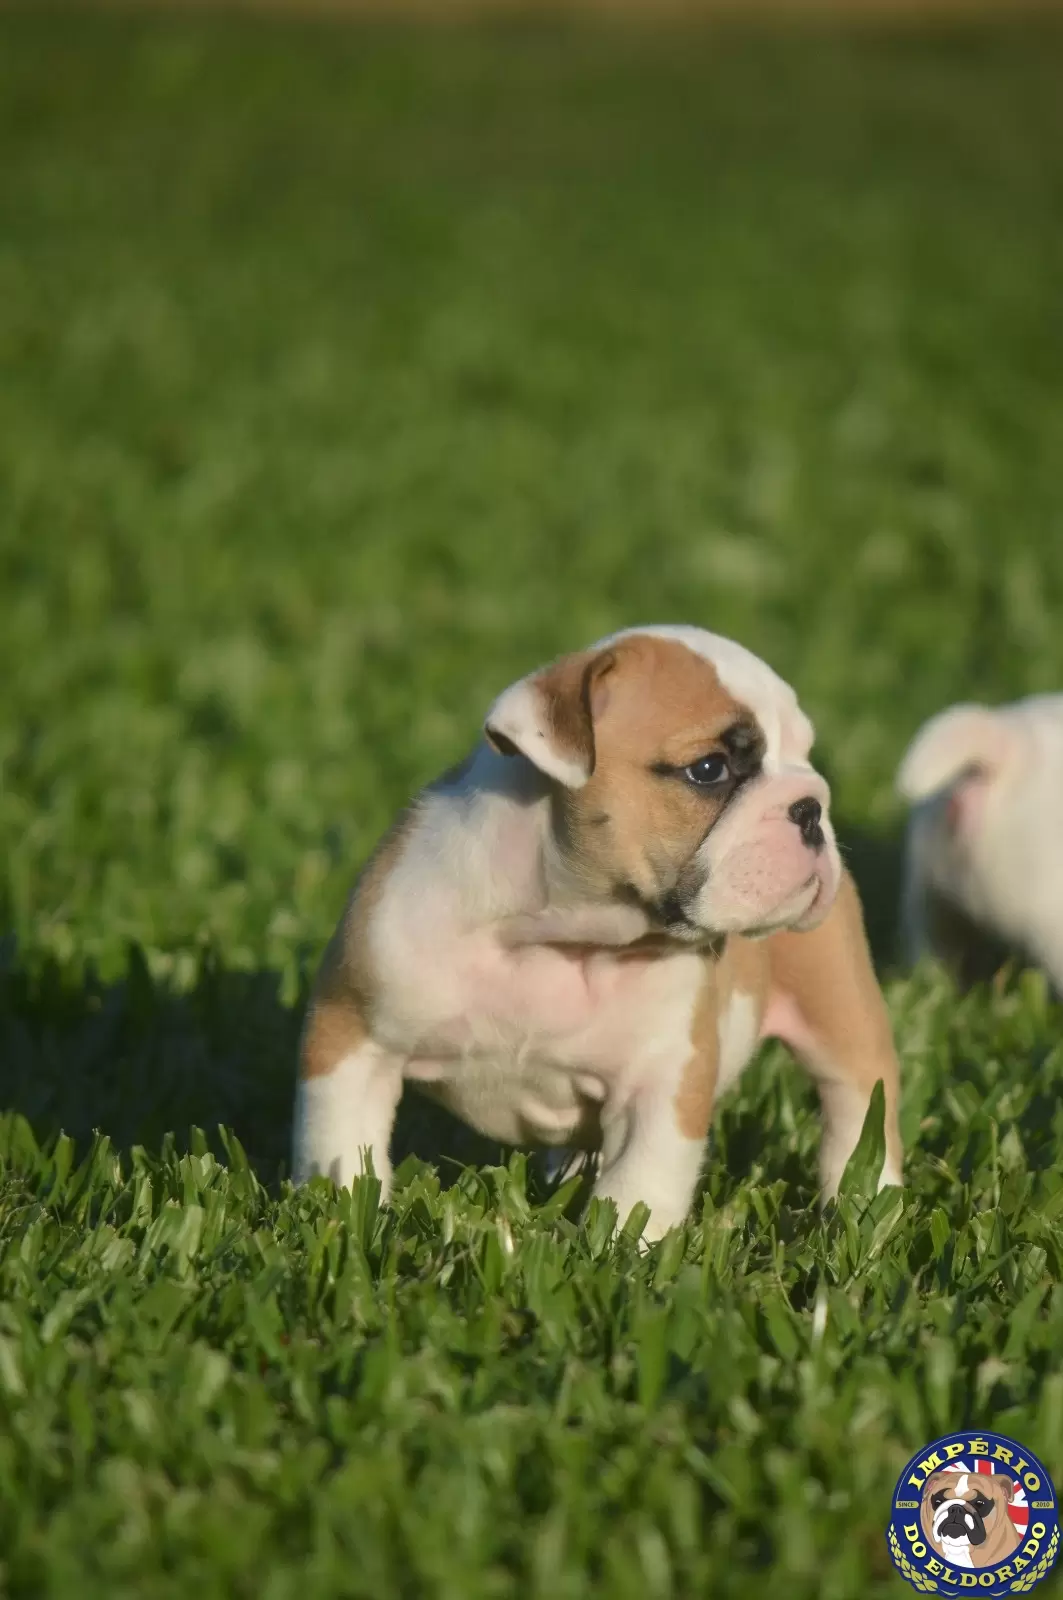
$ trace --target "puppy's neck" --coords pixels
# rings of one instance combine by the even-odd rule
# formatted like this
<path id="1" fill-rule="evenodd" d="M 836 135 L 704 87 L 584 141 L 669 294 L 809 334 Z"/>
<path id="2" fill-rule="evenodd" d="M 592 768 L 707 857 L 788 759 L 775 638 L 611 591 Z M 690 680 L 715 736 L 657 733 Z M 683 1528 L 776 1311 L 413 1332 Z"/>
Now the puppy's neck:
<path id="1" fill-rule="evenodd" d="M 622 945 L 647 933 L 650 923 L 643 911 L 614 903 L 603 874 L 593 872 L 593 863 L 582 862 L 558 825 L 558 811 L 549 781 L 523 758 L 506 758 L 484 745 L 460 766 L 426 791 L 424 852 L 435 871 L 449 880 L 461 923 L 468 926 L 508 925 L 505 944 L 550 942 Z"/>
<path id="2" fill-rule="evenodd" d="M 460 909 L 458 922 L 467 928 L 494 925 L 504 947 L 548 944 L 586 947 L 661 956 L 692 948 L 691 943 L 671 937 L 646 904 L 620 894 L 604 868 L 586 858 L 569 835 L 550 783 L 528 761 L 504 757 L 483 745 L 468 760 L 427 791 L 434 820 L 429 854 L 438 867 L 444 864 Z M 697 944 L 708 949 L 725 942 L 706 937 Z"/>

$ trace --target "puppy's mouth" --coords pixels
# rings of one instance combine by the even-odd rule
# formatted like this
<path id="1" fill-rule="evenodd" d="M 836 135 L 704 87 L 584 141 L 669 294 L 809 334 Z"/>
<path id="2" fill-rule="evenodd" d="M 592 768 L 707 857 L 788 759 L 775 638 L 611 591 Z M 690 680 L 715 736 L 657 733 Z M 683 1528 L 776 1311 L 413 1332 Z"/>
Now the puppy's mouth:
<path id="1" fill-rule="evenodd" d="M 687 944 L 703 944 L 711 942 L 719 937 L 717 933 L 694 921 L 689 915 L 678 888 L 674 887 L 654 899 L 643 895 L 634 884 L 626 883 L 618 886 L 616 892 L 619 898 L 640 908 L 645 914 L 654 933 L 659 937 Z"/>
<path id="2" fill-rule="evenodd" d="M 935 1538 L 958 1544 L 965 1542 L 973 1547 L 985 1543 L 986 1533 L 984 1521 L 977 1511 L 965 1501 L 946 1501 L 935 1512 L 933 1524 Z"/>
<path id="3" fill-rule="evenodd" d="M 814 873 L 791 895 L 777 908 L 775 913 L 753 927 L 743 930 L 743 937 L 756 940 L 767 937 L 779 932 L 800 930 L 819 921 L 819 914 L 826 892 L 823 880 L 818 873 Z"/>
<path id="4" fill-rule="evenodd" d="M 807 903 L 798 914 L 797 923 L 804 923 L 807 919 L 814 918 L 823 906 L 827 891 L 825 879 L 817 872 L 812 874 L 802 887 L 801 896 L 807 896 Z"/>
<path id="5" fill-rule="evenodd" d="M 656 907 L 656 917 L 670 935 L 688 941 L 706 937 L 709 931 L 701 927 L 690 918 L 677 888 L 672 889 L 659 900 Z"/>
<path id="6" fill-rule="evenodd" d="M 800 931 L 817 926 L 829 910 L 835 889 L 830 874 L 818 860 L 816 866 L 798 886 L 787 893 L 772 907 L 763 911 L 758 921 L 740 927 L 729 922 L 724 929 L 699 920 L 694 913 L 706 885 L 706 878 L 687 884 L 682 878 L 670 888 L 656 895 L 647 895 L 630 881 L 615 885 L 614 892 L 618 898 L 639 908 L 649 921 L 653 934 L 659 939 L 690 946 L 711 945 L 726 937 L 728 930 L 750 939 L 761 939 L 782 931 Z"/>
<path id="7" fill-rule="evenodd" d="M 691 916 L 679 888 L 674 887 L 654 899 L 642 895 L 634 885 L 624 884 L 617 889 L 619 897 L 637 905 L 643 910 L 656 933 L 668 940 L 691 945 L 702 945 L 714 942 L 725 936 L 721 931 L 697 921 Z M 816 870 L 760 923 L 740 930 L 743 937 L 756 939 L 815 923 L 827 890 L 823 877 Z"/>

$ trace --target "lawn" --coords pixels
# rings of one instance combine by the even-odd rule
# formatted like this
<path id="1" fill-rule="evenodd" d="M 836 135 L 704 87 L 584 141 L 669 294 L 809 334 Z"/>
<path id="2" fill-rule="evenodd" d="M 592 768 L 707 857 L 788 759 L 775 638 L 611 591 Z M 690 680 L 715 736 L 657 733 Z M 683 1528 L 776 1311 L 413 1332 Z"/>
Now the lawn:
<path id="1" fill-rule="evenodd" d="M 610 1596 L 870 1600 L 902 1593 L 883 1540 L 895 1474 L 928 1439 L 963 1425 L 1012 1433 L 1063 1479 L 1063 1015 L 1031 973 L 963 998 L 930 969 L 905 978 L 894 959 L 900 818 L 891 773 L 918 721 L 952 699 L 1063 688 L 1063 33 L 764 38 L 538 29 L 443 32 L 29 14 L 0 16 L 0 1077 L 0 1569 L 0 1596 L 284 1600 Z M 463 754 L 495 692 L 530 666 L 627 623 L 687 619 L 742 638 L 796 683 L 812 716 L 889 993 L 903 1060 L 909 1187 L 869 1202 L 859 1162 L 836 1214 L 814 1213 L 815 1098 L 781 1050 L 769 1051 L 719 1117 L 697 1214 L 647 1255 L 595 1213 L 581 1227 L 520 1156 L 481 1150 L 409 1107 L 396 1205 L 284 1181 L 294 1049 L 308 979 L 359 862 L 410 791 Z"/>

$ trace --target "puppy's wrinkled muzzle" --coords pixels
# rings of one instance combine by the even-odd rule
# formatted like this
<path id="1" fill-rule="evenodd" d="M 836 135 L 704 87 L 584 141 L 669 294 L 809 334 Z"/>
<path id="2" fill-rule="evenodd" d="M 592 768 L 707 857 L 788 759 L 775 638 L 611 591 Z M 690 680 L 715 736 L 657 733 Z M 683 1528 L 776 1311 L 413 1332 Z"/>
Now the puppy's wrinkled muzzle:
<path id="1" fill-rule="evenodd" d="M 986 1531 L 982 1517 L 973 1506 L 962 1500 L 945 1502 L 937 1511 L 934 1520 L 935 1538 L 957 1542 L 966 1538 L 973 1547 L 985 1543 Z"/>
<path id="2" fill-rule="evenodd" d="M 685 906 L 687 917 L 702 927 L 722 933 L 760 934 L 783 929 L 806 930 L 819 924 L 832 906 L 841 878 L 837 849 L 828 817 L 829 790 L 824 780 L 808 767 L 778 772 L 749 784 L 710 833 L 698 854 L 702 886 L 694 902 Z"/>

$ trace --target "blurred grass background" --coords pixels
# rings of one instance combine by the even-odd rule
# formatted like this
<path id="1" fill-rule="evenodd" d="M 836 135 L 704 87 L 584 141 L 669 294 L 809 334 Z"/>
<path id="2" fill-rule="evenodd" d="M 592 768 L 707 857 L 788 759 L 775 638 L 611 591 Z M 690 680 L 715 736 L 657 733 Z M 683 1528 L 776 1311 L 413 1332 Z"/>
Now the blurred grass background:
<path id="1" fill-rule="evenodd" d="M 880 838 L 896 829 L 893 764 L 921 718 L 952 698 L 1060 687 L 1061 511 L 1061 32 L 844 39 L 538 29 L 436 32 L 15 15 L 0 23 L 0 349 L 2 886 L 4 918 L 26 948 L 116 965 L 134 938 L 163 970 L 198 941 L 217 941 L 231 963 L 283 970 L 325 934 L 353 868 L 399 801 L 467 745 L 497 688 L 544 657 L 636 620 L 685 618 L 740 637 L 797 684 L 816 721 L 843 825 Z"/>

